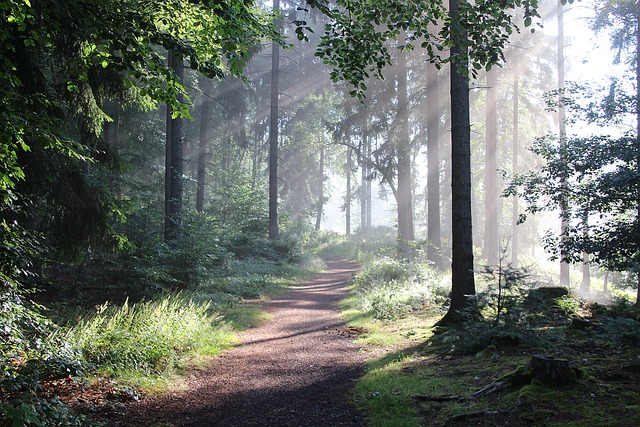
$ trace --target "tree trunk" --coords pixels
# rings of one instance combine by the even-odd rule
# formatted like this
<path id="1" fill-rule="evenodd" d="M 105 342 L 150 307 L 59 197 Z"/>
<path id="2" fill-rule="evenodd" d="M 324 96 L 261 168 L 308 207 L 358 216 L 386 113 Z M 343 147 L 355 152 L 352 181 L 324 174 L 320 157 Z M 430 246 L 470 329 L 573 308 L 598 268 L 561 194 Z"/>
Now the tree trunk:
<path id="1" fill-rule="evenodd" d="M 512 154 L 512 174 L 516 175 L 519 170 L 518 164 L 519 144 L 519 70 L 516 60 L 516 65 L 514 66 L 513 81 L 513 131 Z M 518 259 L 520 247 L 518 230 L 519 210 L 519 200 L 517 194 L 513 196 L 512 203 L 512 254 L 511 261 L 513 268 L 518 268 L 519 259 Z"/>
<path id="2" fill-rule="evenodd" d="M 345 208 L 345 232 L 347 236 L 351 234 L 351 202 L 352 194 L 351 181 L 352 163 L 351 148 L 347 147 L 347 151 L 346 174 L 346 183 Z"/>
<path id="3" fill-rule="evenodd" d="M 183 200 L 183 178 L 184 124 L 184 119 L 180 118 L 171 119 L 171 108 L 168 108 L 169 132 L 170 136 L 169 158 L 168 215 L 165 216 L 165 240 L 169 241 L 177 239 L 180 235 Z M 171 68 L 180 82 L 184 81 L 184 72 L 183 59 L 181 55 L 171 51 Z M 183 96 L 179 95 L 177 101 L 181 103 L 184 101 Z"/>
<path id="4" fill-rule="evenodd" d="M 368 173 L 367 175 L 368 154 L 367 145 L 368 141 L 368 137 L 366 128 L 366 124 L 363 127 L 362 143 L 361 156 L 361 174 L 360 197 L 360 230 L 363 231 L 368 228 L 367 219 L 367 212 L 368 206 L 367 189 Z M 366 119 L 362 122 L 366 123 Z"/>
<path id="5" fill-rule="evenodd" d="M 318 172 L 317 181 L 318 189 L 317 198 L 318 196 L 315 230 L 318 231 L 320 230 L 321 222 L 323 213 L 324 197 L 324 152 L 325 148 L 323 143 L 321 143 L 320 150 L 320 155 Z"/>
<path id="6" fill-rule="evenodd" d="M 278 217 L 278 137 L 278 127 L 279 87 L 279 46 L 275 41 L 272 45 L 271 89 L 271 101 L 269 139 L 269 238 L 274 239 L 279 236 Z M 273 11 L 277 13 L 280 7 L 280 0 L 273 0 Z"/>
<path id="7" fill-rule="evenodd" d="M 636 55 L 635 60 L 636 82 L 636 148 L 638 154 L 636 160 L 636 173 L 640 174 L 640 14 L 636 13 Z M 637 274 L 637 289 L 636 306 L 640 307 L 640 271 Z M 637 202 L 637 209 L 635 221 L 636 223 L 636 229 L 640 229 L 640 197 Z"/>
<path id="8" fill-rule="evenodd" d="M 434 64 L 427 63 L 427 165 L 428 169 L 427 184 L 427 238 L 428 242 L 427 253 L 427 259 L 432 262 L 436 268 L 440 269 L 444 268 L 442 257 L 441 236 L 440 197 L 440 110 L 441 106 L 439 100 L 438 71 Z"/>
<path id="9" fill-rule="evenodd" d="M 464 313 L 474 317 L 480 316 L 477 307 L 469 297 L 475 294 L 471 206 L 471 171 L 470 160 L 471 154 L 470 139 L 469 97 L 468 52 L 461 40 L 454 41 L 451 49 L 452 61 L 450 65 L 451 93 L 451 146 L 452 176 L 452 278 L 451 304 L 448 311 L 436 325 L 444 325 L 462 322 Z M 459 17 L 459 0 L 449 0 L 449 8 L 452 19 L 452 34 L 459 34 L 463 41 L 467 36 Z"/>
<path id="10" fill-rule="evenodd" d="M 590 274 L 589 253 L 583 251 L 582 275 L 582 279 L 579 291 L 583 296 L 589 294 L 590 290 Z M 588 238 L 589 225 L 588 224 L 588 214 L 583 220 L 583 238 Z"/>
<path id="11" fill-rule="evenodd" d="M 559 116 L 559 140 L 561 149 L 566 147 L 566 130 L 565 109 L 563 103 L 563 91 L 565 86 L 564 53 L 564 8 L 561 0 L 558 0 L 558 37 L 557 41 L 558 55 L 558 84 L 560 101 L 558 110 Z M 565 197 L 561 203 L 561 240 L 565 239 L 565 232 L 568 227 L 568 202 L 566 199 L 566 181 L 564 178 L 561 185 L 561 190 Z M 560 285 L 565 286 L 569 286 L 570 279 L 569 274 L 569 265 L 566 261 L 566 251 L 561 248 L 560 259 Z M 561 247 L 565 246 L 561 244 Z"/>
<path id="12" fill-rule="evenodd" d="M 211 102 L 210 98 L 212 91 L 212 83 L 210 79 L 203 77 L 202 84 L 203 100 L 201 108 L 201 117 L 198 149 L 197 174 L 196 209 L 201 212 L 204 210 L 204 202 L 206 178 L 206 156 L 207 146 L 209 142 L 209 120 L 211 112 Z"/>
<path id="13" fill-rule="evenodd" d="M 499 237 L 498 234 L 498 200 L 497 177 L 497 104 L 496 98 L 497 86 L 497 76 L 495 68 L 487 73 L 487 90 L 485 108 L 486 106 L 486 140 L 485 163 L 485 218 L 484 251 L 485 258 L 489 266 L 498 264 Z"/>
<path id="14" fill-rule="evenodd" d="M 398 57 L 397 78 L 398 119 L 397 152 L 397 180 L 397 203 L 398 225 L 399 255 L 403 258 L 409 257 L 410 247 L 410 242 L 414 240 L 412 196 L 412 187 L 411 156 L 409 128 L 408 98 L 407 89 L 407 60 L 406 53 L 400 52 Z"/>

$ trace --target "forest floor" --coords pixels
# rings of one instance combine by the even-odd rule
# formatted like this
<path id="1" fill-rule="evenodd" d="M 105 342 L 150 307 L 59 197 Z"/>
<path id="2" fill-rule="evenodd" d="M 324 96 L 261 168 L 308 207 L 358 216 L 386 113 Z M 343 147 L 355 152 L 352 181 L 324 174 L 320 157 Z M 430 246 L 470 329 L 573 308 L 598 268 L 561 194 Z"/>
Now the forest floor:
<path id="1" fill-rule="evenodd" d="M 364 417 L 353 407 L 350 391 L 364 370 L 366 354 L 352 341 L 356 332 L 344 325 L 337 303 L 347 295 L 347 282 L 357 270 L 355 263 L 339 260 L 328 260 L 326 270 L 264 304 L 270 319 L 242 333 L 237 346 L 218 357 L 210 367 L 192 370 L 180 388 L 160 396 L 152 396 L 120 406 L 121 410 L 112 413 L 106 424 L 113 426 L 154 426 L 158 427 L 199 426 L 366 426 Z"/>

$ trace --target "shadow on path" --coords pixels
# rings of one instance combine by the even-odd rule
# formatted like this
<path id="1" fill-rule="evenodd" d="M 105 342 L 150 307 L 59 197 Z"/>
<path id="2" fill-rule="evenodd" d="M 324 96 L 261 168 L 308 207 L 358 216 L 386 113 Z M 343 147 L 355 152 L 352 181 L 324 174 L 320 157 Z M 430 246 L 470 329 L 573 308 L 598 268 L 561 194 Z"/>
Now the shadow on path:
<path id="1" fill-rule="evenodd" d="M 241 335 L 241 344 L 222 354 L 211 368 L 197 373 L 189 379 L 186 390 L 148 399 L 131 405 L 124 418 L 113 425 L 121 426 L 336 426 L 366 426 L 364 418 L 351 404 L 349 394 L 354 382 L 363 373 L 365 356 L 351 339 L 337 332 L 345 326 L 340 317 L 336 302 L 347 296 L 346 284 L 357 269 L 356 263 L 340 260 L 327 260 L 328 270 L 311 278 L 304 286 L 297 286 L 267 304 L 265 308 L 271 315 L 271 319 Z"/>

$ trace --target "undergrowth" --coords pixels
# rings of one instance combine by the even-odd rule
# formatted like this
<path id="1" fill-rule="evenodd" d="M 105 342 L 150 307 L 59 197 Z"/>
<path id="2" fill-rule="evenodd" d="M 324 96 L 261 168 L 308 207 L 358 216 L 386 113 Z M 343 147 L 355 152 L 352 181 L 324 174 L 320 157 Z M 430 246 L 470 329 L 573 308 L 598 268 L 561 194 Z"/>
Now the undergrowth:
<path id="1" fill-rule="evenodd" d="M 637 404 L 640 358 L 640 311 L 622 299 L 610 307 L 586 301 L 562 288 L 542 287 L 526 272 L 498 268 L 477 279 L 479 291 L 474 298 L 483 316 L 469 321 L 455 328 L 433 328 L 446 309 L 449 279 L 419 260 L 401 261 L 387 257 L 372 258 L 353 280 L 351 296 L 342 303 L 343 312 L 349 323 L 363 331 L 358 339 L 372 355 L 365 374 L 356 384 L 354 399 L 367 415 L 368 426 L 377 426 L 566 425 L 628 426 L 640 423 L 640 408 Z M 586 374 L 574 384 L 560 387 L 548 386 L 538 382 L 510 388 L 487 397 L 471 397 L 473 393 L 527 364 L 534 353 L 573 362 Z"/>
<path id="2" fill-rule="evenodd" d="M 77 324 L 52 337 L 79 351 L 80 359 L 95 367 L 99 374 L 110 376 L 127 376 L 131 373 L 147 375 L 171 372 L 180 366 L 184 356 L 192 354 L 214 355 L 234 342 L 230 328 L 223 323 L 219 314 L 212 312 L 210 302 L 196 302 L 186 293 L 171 294 L 149 301 L 115 307 L 102 306 L 97 313 L 82 320 Z"/>

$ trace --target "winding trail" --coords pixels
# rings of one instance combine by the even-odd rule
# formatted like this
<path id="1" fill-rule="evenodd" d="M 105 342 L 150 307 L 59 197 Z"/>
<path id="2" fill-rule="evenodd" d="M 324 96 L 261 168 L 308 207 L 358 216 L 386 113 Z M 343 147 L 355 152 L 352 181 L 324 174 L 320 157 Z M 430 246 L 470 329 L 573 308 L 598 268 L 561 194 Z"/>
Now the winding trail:
<path id="1" fill-rule="evenodd" d="M 342 260 L 327 260 L 327 270 L 314 276 L 306 284 L 291 288 L 287 293 L 268 302 L 265 308 L 271 315 L 271 319 L 241 334 L 241 344 L 218 357 L 214 365 L 188 380 L 186 389 L 163 396 L 146 399 L 131 405 L 125 416 L 117 425 L 124 426 L 290 426 L 294 427 L 309 426 L 366 426 L 365 418 L 351 405 L 348 394 L 354 382 L 363 372 L 365 356 L 344 328 L 337 305 L 338 301 L 347 296 L 346 284 L 357 269 L 356 263 Z"/>

